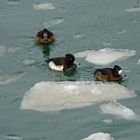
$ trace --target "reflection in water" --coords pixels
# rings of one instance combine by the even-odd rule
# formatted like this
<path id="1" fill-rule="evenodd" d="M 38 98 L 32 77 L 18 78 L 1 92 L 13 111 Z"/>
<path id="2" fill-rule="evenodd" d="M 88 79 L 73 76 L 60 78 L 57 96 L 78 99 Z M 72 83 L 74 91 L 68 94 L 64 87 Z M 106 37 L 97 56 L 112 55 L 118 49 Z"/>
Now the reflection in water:
<path id="1" fill-rule="evenodd" d="M 50 54 L 50 49 L 49 45 L 44 45 L 46 46 L 41 46 L 41 48 L 43 55 L 45 58 L 49 58 Z"/>

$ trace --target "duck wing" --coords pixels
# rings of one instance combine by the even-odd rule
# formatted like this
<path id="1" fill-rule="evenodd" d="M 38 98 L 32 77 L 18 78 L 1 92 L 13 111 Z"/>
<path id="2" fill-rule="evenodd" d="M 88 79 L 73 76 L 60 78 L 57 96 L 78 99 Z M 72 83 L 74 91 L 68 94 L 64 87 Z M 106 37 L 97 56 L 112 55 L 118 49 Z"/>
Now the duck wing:
<path id="1" fill-rule="evenodd" d="M 65 57 L 58 57 L 54 58 L 51 58 L 47 60 L 44 61 L 48 63 L 52 61 L 53 62 L 57 65 L 64 65 L 65 59 Z"/>

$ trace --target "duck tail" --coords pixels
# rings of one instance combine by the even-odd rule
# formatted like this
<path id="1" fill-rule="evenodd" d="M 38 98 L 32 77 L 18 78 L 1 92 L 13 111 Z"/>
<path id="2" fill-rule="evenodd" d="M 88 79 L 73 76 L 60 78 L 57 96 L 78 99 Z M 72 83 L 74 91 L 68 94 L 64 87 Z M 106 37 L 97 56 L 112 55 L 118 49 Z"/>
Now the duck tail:
<path id="1" fill-rule="evenodd" d="M 50 61 L 49 57 L 44 61 L 48 63 L 50 62 Z"/>

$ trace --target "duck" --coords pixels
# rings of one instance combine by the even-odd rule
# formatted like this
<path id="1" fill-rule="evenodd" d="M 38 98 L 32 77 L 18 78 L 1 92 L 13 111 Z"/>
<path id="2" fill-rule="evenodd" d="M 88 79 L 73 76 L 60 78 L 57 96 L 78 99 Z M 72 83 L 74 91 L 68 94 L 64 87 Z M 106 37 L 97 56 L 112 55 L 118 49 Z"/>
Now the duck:
<path id="1" fill-rule="evenodd" d="M 122 74 L 121 76 L 122 70 L 122 68 L 120 66 L 116 65 L 114 65 L 114 68 L 105 68 L 97 69 L 94 71 L 94 75 L 96 79 L 96 80 L 103 81 L 118 81 L 122 80 Z"/>
<path id="2" fill-rule="evenodd" d="M 45 60 L 48 64 L 49 67 L 53 70 L 67 72 L 68 71 L 72 71 L 76 70 L 77 66 L 74 62 L 75 60 L 75 56 L 72 54 L 67 54 L 63 57 L 60 57 L 50 58 L 46 60 Z"/>

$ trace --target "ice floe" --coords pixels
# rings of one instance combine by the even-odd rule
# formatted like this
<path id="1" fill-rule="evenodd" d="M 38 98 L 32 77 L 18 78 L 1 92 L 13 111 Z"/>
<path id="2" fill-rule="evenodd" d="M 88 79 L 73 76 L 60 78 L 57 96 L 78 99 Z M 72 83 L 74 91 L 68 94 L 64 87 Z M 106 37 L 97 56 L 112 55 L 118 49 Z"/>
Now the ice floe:
<path id="1" fill-rule="evenodd" d="M 54 3 L 50 3 L 46 2 L 47 3 L 37 3 L 33 4 L 33 8 L 36 10 L 54 10 L 55 8 L 53 4 Z"/>
<path id="2" fill-rule="evenodd" d="M 2 45 L 0 45 L 0 56 L 3 56 L 7 49 L 7 47 Z"/>
<path id="3" fill-rule="evenodd" d="M 46 81 L 35 84 L 30 90 L 26 92 L 21 103 L 21 109 L 27 110 L 46 111 L 57 111 L 65 109 L 76 108 L 85 106 L 93 104 L 97 102 L 106 101 L 113 99 L 120 99 L 134 97 L 135 95 L 134 91 L 130 91 L 125 87 L 119 84 L 115 83 L 106 83 L 98 82 L 100 83 L 90 82 L 79 81 L 75 82 L 66 81 L 60 82 L 53 82 Z"/>
<path id="4" fill-rule="evenodd" d="M 21 0 L 8 0 L 8 4 L 11 5 L 18 5 L 20 1 Z"/>
<path id="5" fill-rule="evenodd" d="M 75 53 L 75 56 L 80 58 L 85 57 L 85 60 L 92 63 L 99 65 L 107 65 L 115 61 L 119 61 L 124 60 L 130 57 L 132 57 L 136 55 L 136 51 L 135 50 L 121 49 L 105 48 L 103 49 L 101 49 L 97 51 L 93 50 L 86 50 L 81 52 Z"/>
<path id="6" fill-rule="evenodd" d="M 19 47 L 9 47 L 8 49 L 7 47 L 7 52 L 12 53 L 16 52 L 22 49 Z"/>
<path id="7" fill-rule="evenodd" d="M 23 60 L 23 64 L 26 65 L 32 65 L 36 63 L 36 60 L 30 58 L 28 59 Z"/>
<path id="8" fill-rule="evenodd" d="M 121 104 L 115 100 L 106 104 L 102 104 L 100 107 L 100 109 L 101 109 L 103 113 L 114 115 L 116 115 L 128 120 L 133 120 L 137 118 L 137 116 L 133 110 Z"/>
<path id="9" fill-rule="evenodd" d="M 74 39 L 80 39 L 84 37 L 84 34 L 79 33 L 75 33 L 73 36 Z"/>
<path id="10" fill-rule="evenodd" d="M 25 72 L 20 71 L 18 72 L 17 72 L 9 74 L 1 75 L 0 78 L 0 86 L 3 85 L 10 83 L 16 80 L 21 77 L 24 73 Z"/>
<path id="11" fill-rule="evenodd" d="M 140 59 L 138 59 L 137 64 L 140 65 Z"/>
<path id="12" fill-rule="evenodd" d="M 86 138 L 80 140 L 116 140 L 108 133 L 99 132 L 97 133 L 92 134 Z"/>
<path id="13" fill-rule="evenodd" d="M 5 136 L 4 135 L 4 140 L 21 140 L 24 139 L 20 136 L 15 134 L 9 134 Z"/>
<path id="14" fill-rule="evenodd" d="M 104 123 L 110 124 L 114 121 L 111 119 L 106 119 L 102 120 Z"/>
<path id="15" fill-rule="evenodd" d="M 56 17 L 50 20 L 51 21 L 47 21 L 44 23 L 44 27 L 49 27 L 57 25 L 63 23 L 64 20 L 63 17 Z"/>
<path id="16" fill-rule="evenodd" d="M 18 51 L 22 49 L 19 47 L 9 47 L 9 48 L 5 46 L 1 45 L 0 46 L 0 56 L 2 56 L 6 53 L 13 53 Z"/>
<path id="17" fill-rule="evenodd" d="M 140 4 L 139 6 L 127 9 L 124 10 L 127 12 L 140 12 Z"/>

